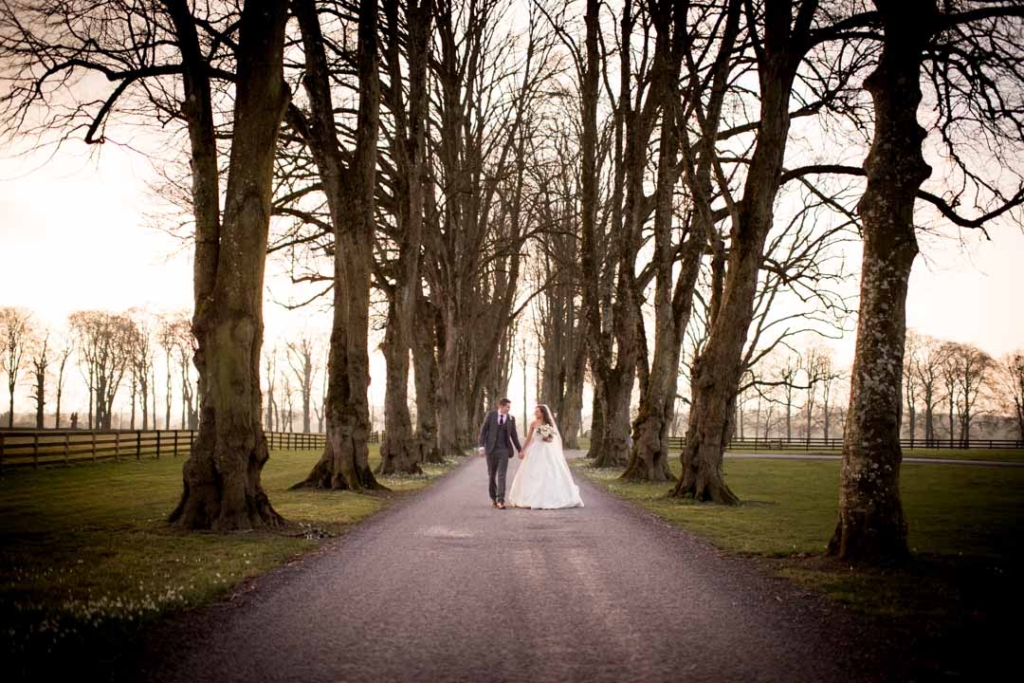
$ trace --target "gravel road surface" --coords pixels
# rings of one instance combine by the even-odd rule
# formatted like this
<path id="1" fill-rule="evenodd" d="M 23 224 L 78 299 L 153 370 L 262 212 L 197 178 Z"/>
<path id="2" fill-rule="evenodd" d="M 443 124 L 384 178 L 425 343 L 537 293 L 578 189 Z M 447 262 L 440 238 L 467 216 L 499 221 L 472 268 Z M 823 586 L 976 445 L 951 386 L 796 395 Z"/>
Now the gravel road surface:
<path id="1" fill-rule="evenodd" d="M 723 555 L 701 540 L 581 480 L 585 508 L 556 511 L 492 510 L 487 497 L 485 462 L 479 457 L 469 460 L 430 489 L 374 517 L 310 557 L 257 579 L 247 590 L 218 605 L 186 614 L 156 629 L 141 656 L 137 680 L 228 683 L 236 681 L 469 681 L 585 681 L 589 683 L 640 681 L 826 681 L 899 680 L 903 675 L 885 665 L 867 641 L 879 640 L 844 611 L 786 581 L 766 575 L 752 561 Z"/>

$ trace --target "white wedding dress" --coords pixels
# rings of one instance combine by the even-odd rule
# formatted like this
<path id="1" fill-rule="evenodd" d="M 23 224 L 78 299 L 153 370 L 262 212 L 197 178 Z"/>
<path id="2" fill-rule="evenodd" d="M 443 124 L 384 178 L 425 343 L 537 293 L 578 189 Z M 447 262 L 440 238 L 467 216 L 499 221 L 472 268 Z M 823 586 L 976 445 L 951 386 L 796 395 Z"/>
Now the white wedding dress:
<path id="1" fill-rule="evenodd" d="M 535 432 L 524 449 L 524 458 L 521 462 L 511 487 L 508 498 L 510 504 L 517 508 L 552 509 L 583 507 L 583 502 L 580 496 L 579 487 L 575 484 L 564 455 L 560 436 L 556 433 L 550 443 L 545 441 Z"/>

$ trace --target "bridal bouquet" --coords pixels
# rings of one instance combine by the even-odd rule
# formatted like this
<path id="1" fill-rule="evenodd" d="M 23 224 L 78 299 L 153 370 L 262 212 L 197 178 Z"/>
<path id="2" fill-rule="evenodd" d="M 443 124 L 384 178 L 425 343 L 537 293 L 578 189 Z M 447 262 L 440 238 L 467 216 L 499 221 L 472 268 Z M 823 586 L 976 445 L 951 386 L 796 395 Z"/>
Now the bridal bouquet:
<path id="1" fill-rule="evenodd" d="M 546 442 L 552 442 L 554 438 L 555 432 L 553 426 L 546 424 L 541 424 L 537 429 L 539 436 Z"/>

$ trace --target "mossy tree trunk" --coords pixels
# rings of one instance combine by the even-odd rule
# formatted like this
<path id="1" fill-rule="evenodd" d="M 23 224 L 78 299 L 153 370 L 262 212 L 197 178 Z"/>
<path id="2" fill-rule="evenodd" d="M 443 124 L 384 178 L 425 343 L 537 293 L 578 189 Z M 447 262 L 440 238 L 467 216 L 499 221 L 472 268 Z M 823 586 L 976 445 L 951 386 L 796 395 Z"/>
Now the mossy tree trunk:
<path id="1" fill-rule="evenodd" d="M 848 561 L 888 562 L 902 559 L 908 555 L 907 528 L 900 496 L 899 483 L 902 455 L 900 443 L 901 389 L 906 322 L 906 299 L 911 268 L 918 252 L 914 222 L 914 206 L 920 186 L 932 173 L 921 152 L 926 133 L 916 120 L 921 97 L 922 58 L 940 18 L 935 0 L 916 0 L 900 3 L 880 1 L 875 3 L 882 17 L 884 36 L 878 65 L 864 83 L 873 100 L 875 119 L 874 138 L 864 166 L 868 186 L 858 206 L 862 221 L 864 242 L 857 337 L 840 480 L 839 516 L 828 552 Z"/>
<path id="2" fill-rule="evenodd" d="M 399 28 L 399 0 L 385 0 L 385 15 L 388 20 L 387 68 L 392 86 L 386 90 L 394 120 L 392 154 L 395 170 L 392 186 L 395 201 L 397 257 L 392 265 L 396 280 L 391 291 L 384 349 L 387 366 L 385 400 L 386 429 L 381 448 L 380 474 L 420 473 L 420 443 L 414 432 L 408 403 L 411 339 L 418 295 L 421 290 L 419 265 L 423 238 L 425 133 L 428 100 L 427 93 L 427 73 L 433 4 L 428 0 L 409 0 L 403 4 L 405 32 Z M 402 58 L 408 66 L 409 95 L 407 106 L 403 95 Z M 403 56 L 400 46 L 403 37 L 407 53 Z"/>
<path id="3" fill-rule="evenodd" d="M 192 149 L 193 197 L 196 222 L 195 309 L 192 328 L 196 339 L 195 364 L 199 373 L 199 432 L 183 471 L 183 494 L 169 521 L 183 528 L 226 531 L 278 525 L 282 520 L 273 508 L 261 484 L 260 473 L 270 455 L 260 422 L 261 404 L 259 364 L 263 330 L 262 307 L 264 268 L 268 236 L 276 139 L 290 95 L 282 74 L 284 31 L 287 15 L 286 1 L 245 2 L 240 23 L 234 111 L 234 134 L 231 146 L 223 221 L 219 211 L 219 183 L 209 79 L 193 17 L 185 1 L 168 3 L 185 67 L 185 111 Z"/>
<path id="4" fill-rule="evenodd" d="M 325 44 L 314 0 L 298 0 L 291 4 L 300 26 L 307 69 L 303 84 L 309 99 L 309 117 L 291 109 L 292 124 L 305 137 L 317 166 L 327 199 L 335 240 L 333 318 L 328 366 L 327 393 L 325 408 L 327 438 L 323 454 L 301 486 L 359 491 L 381 488 L 369 466 L 368 440 L 371 430 L 368 396 L 369 376 L 368 334 L 371 273 L 376 222 L 375 193 L 380 94 L 377 40 L 378 8 L 376 0 L 359 1 L 357 69 L 359 93 L 355 149 L 347 166 L 338 137 Z"/>
<path id="5" fill-rule="evenodd" d="M 792 0 L 769 0 L 765 5 L 763 49 L 758 51 L 757 66 L 760 84 L 760 124 L 754 150 L 744 184 L 742 201 L 737 202 L 731 229 L 730 242 L 720 301 L 713 296 L 709 337 L 704 349 L 692 368 L 692 385 L 694 393 L 685 445 L 681 454 L 682 475 L 673 491 L 674 496 L 734 505 L 739 500 L 725 483 L 723 475 L 723 455 L 731 434 L 736 394 L 743 371 L 743 350 L 752 318 L 760 268 L 764 259 L 764 245 L 771 226 L 790 124 L 789 105 L 796 71 L 810 43 L 809 34 L 818 3 L 809 0 L 796 7 Z"/>
<path id="6" fill-rule="evenodd" d="M 420 462 L 438 464 L 444 462 L 438 445 L 437 396 L 439 380 L 439 373 L 436 352 L 437 347 L 436 316 L 432 305 L 419 289 L 416 310 L 416 333 L 413 338 L 414 377 L 415 381 L 417 416 L 417 435 Z"/>

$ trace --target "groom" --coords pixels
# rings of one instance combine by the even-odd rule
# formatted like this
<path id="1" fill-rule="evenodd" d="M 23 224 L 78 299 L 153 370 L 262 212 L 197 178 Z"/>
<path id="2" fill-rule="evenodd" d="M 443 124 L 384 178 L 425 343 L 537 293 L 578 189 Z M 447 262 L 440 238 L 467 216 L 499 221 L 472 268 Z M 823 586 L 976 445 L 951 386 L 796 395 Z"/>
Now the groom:
<path id="1" fill-rule="evenodd" d="M 513 455 L 513 445 L 516 451 L 521 451 L 513 415 L 509 415 L 511 401 L 505 397 L 498 401 L 497 409 L 488 413 L 481 428 L 478 445 L 480 454 L 485 455 L 487 464 L 489 480 L 489 494 L 494 508 L 505 509 L 504 502 L 508 461 Z"/>

